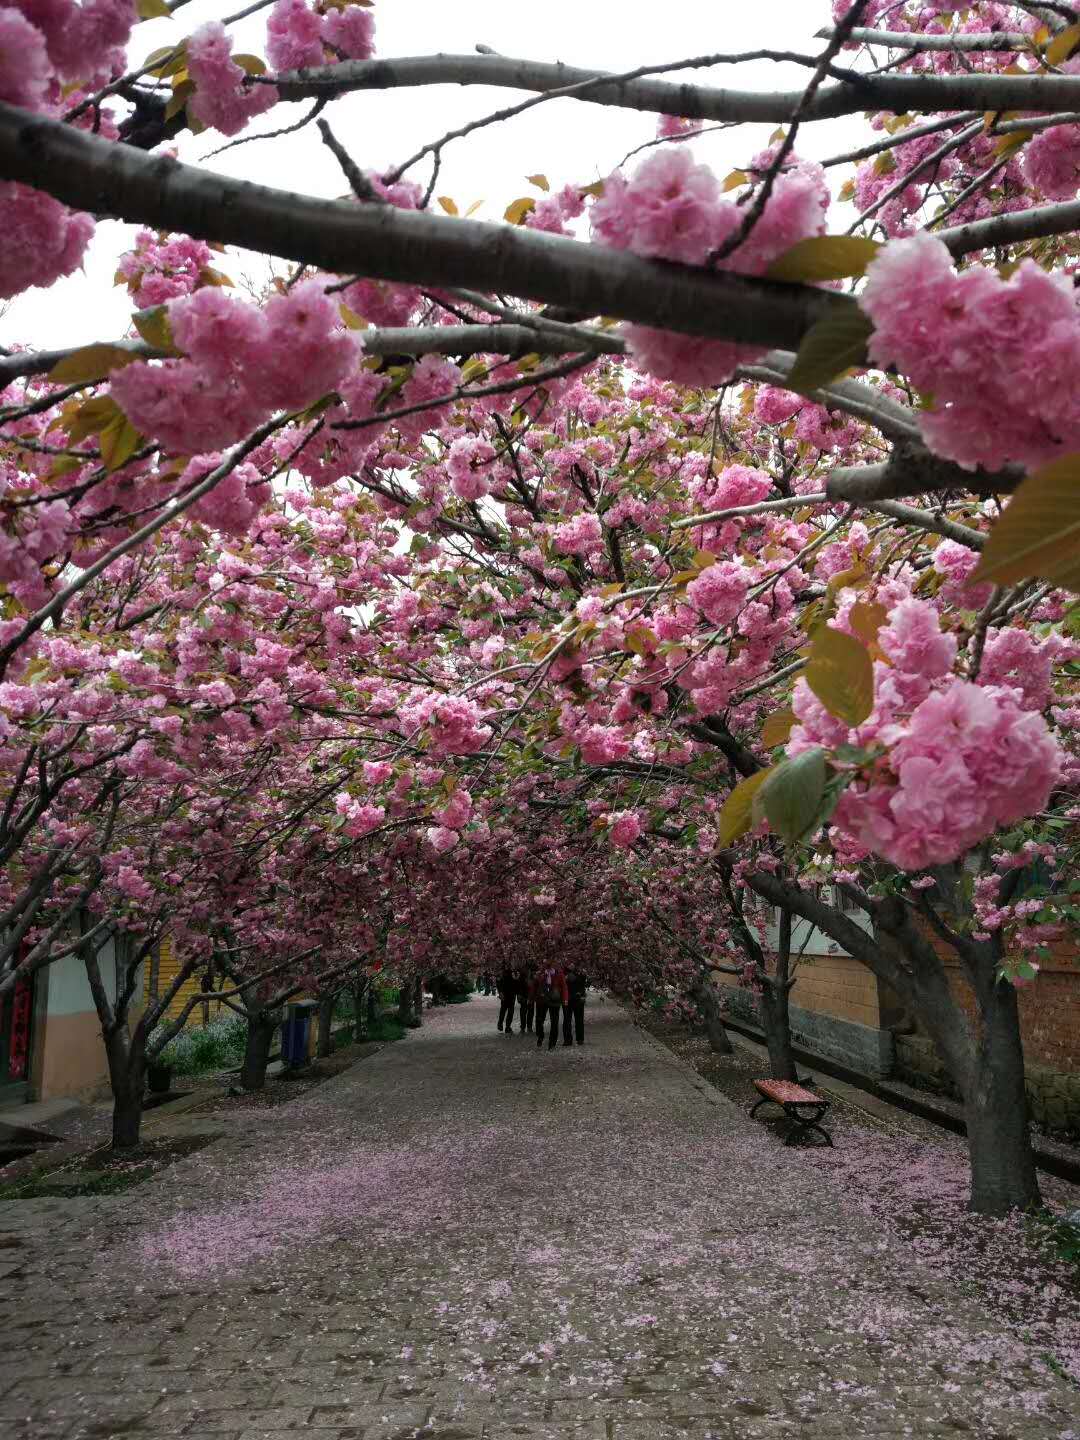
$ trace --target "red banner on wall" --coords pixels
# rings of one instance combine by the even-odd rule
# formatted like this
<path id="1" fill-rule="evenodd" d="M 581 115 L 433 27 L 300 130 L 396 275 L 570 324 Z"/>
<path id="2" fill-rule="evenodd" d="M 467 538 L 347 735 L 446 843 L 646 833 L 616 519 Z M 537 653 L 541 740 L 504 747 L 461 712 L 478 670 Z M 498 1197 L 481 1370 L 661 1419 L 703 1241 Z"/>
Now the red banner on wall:
<path id="1" fill-rule="evenodd" d="M 11 1017 L 8 1050 L 8 1080 L 20 1080 L 26 1077 L 29 1058 L 31 1019 L 31 985 L 29 980 L 24 979 L 17 982 L 11 994 Z"/>

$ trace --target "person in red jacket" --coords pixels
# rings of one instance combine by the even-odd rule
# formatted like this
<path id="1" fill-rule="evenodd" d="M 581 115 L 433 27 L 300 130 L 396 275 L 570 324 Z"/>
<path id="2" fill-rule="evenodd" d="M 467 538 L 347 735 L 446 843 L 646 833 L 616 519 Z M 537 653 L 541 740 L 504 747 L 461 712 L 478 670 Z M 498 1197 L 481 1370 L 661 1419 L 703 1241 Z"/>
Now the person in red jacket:
<path id="1" fill-rule="evenodd" d="M 535 1028 L 538 1049 L 543 1044 L 545 1020 L 550 1019 L 549 1040 L 549 1049 L 554 1049 L 557 1043 L 559 1018 L 563 1006 L 570 1002 L 565 972 L 560 966 L 542 966 L 533 977 L 532 996 L 535 1006 Z"/>

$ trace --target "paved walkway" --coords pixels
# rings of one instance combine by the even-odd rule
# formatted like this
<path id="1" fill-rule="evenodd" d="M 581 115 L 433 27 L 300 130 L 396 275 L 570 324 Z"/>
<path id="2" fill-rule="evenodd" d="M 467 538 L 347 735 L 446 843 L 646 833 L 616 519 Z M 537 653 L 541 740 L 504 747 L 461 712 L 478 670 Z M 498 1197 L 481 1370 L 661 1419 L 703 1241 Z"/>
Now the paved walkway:
<path id="1" fill-rule="evenodd" d="M 731 1440 L 978 1436 L 980 1440 L 1080 1440 L 1080 1392 L 1059 1379 L 971 1298 L 951 1292 L 913 1251 L 901 1267 L 880 1234 L 846 1199 L 821 1161 L 783 1147 L 606 1001 L 590 1003 L 587 1047 L 539 1054 L 531 1038 L 495 1032 L 495 1001 L 479 999 L 431 1015 L 423 1029 L 282 1109 L 211 1117 L 224 1136 L 142 1187 L 114 1197 L 0 1204 L 0 1435 L 15 1437 L 187 1436 L 187 1440 L 243 1440 L 300 1432 L 319 1440 L 407 1440 L 419 1431 L 433 1440 L 660 1440 L 683 1435 Z"/>

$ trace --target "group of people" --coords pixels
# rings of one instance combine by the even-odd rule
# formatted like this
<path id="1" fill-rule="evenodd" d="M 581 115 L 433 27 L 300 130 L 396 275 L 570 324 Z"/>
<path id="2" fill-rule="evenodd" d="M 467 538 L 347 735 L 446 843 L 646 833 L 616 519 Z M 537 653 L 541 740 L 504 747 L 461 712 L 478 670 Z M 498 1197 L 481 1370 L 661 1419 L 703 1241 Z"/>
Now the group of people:
<path id="1" fill-rule="evenodd" d="M 506 966 L 497 978 L 483 976 L 484 993 L 497 992 L 501 1001 L 497 1029 L 508 1035 L 513 1033 L 515 1010 L 519 1018 L 519 1033 L 535 1033 L 538 1047 L 542 1047 L 546 1028 L 549 1037 L 548 1048 L 554 1049 L 558 1042 L 560 1013 L 562 1021 L 562 1042 L 565 1047 L 584 1043 L 585 996 L 590 981 L 578 966 L 541 966 L 531 975 L 524 966 Z"/>

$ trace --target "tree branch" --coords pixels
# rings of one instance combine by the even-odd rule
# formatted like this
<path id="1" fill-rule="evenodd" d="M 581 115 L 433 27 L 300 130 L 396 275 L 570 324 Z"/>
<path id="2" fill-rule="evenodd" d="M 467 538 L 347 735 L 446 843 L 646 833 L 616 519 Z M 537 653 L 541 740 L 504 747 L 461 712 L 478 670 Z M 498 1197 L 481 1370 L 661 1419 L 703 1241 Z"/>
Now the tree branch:
<path id="1" fill-rule="evenodd" d="M 0 105 L 0 177 L 25 182 L 76 208 L 260 251 L 334 272 L 438 287 L 462 286 L 530 299 L 585 315 L 603 314 L 690 334 L 797 350 L 806 331 L 820 318 L 849 313 L 855 300 L 834 292 L 653 261 L 605 247 L 507 225 L 448 218 L 383 206 L 317 199 L 226 177 L 110 142 L 12 106 Z"/>
<path id="2" fill-rule="evenodd" d="M 803 102 L 805 91 L 773 92 L 678 84 L 653 78 L 621 79 L 601 70 L 499 56 L 441 54 L 352 62 L 277 77 L 272 80 L 283 99 L 294 100 L 338 95 L 360 90 L 381 90 L 439 85 L 476 85 L 539 92 L 589 86 L 568 97 L 598 104 L 699 120 L 788 124 Z M 952 76 L 895 74 L 856 76 L 849 72 L 850 77 L 820 89 L 799 117 L 805 121 L 831 119 L 864 111 L 1022 110 L 1039 112 L 1080 108 L 1080 76 L 965 74 Z M 721 57 L 707 56 L 678 63 L 684 67 L 719 62 Z"/>

